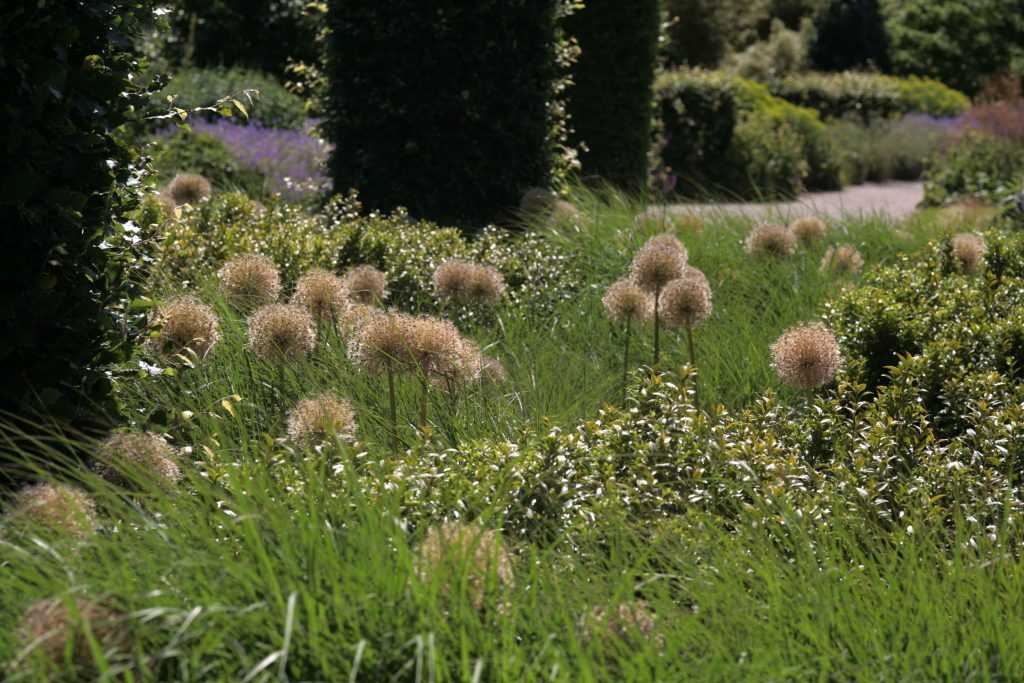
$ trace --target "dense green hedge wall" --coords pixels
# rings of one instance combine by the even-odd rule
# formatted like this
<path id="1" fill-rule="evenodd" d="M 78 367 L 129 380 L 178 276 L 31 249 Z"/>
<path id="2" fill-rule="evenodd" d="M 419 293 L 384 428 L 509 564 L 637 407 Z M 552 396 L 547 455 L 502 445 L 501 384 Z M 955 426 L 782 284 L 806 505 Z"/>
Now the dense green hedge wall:
<path id="1" fill-rule="evenodd" d="M 508 215 L 528 187 L 547 185 L 551 179 L 554 151 L 550 142 L 550 104 L 559 68 L 556 63 L 556 0 L 485 0 L 470 4 L 454 0 L 420 1 L 335 0 L 329 4 L 329 77 L 331 86 L 325 131 L 336 147 L 329 163 L 337 192 L 357 188 L 367 208 L 388 210 L 405 205 L 413 217 L 476 227 Z"/>
<path id="2" fill-rule="evenodd" d="M 171 0 L 173 34 L 167 47 L 171 57 L 179 64 L 205 67 L 228 66 L 246 67 L 282 76 L 290 59 L 311 62 L 316 60 L 318 52 L 314 39 L 318 13 L 306 11 L 310 0 Z"/>
<path id="3" fill-rule="evenodd" d="M 134 54 L 124 51 L 139 20 L 146 16 L 148 3 L 141 0 L 92 0 L 84 2 L 12 0 L 0 8 L 4 37 L 0 47 L 0 79 L 5 85 L 5 103 L 0 109 L 0 223 L 4 227 L 0 239 L 0 372 L 4 379 L 0 392 L 0 410 L 28 417 L 38 413 L 73 428 L 89 428 L 111 407 L 109 382 L 97 366 L 110 359 L 114 322 L 108 309 L 119 298 L 122 273 L 117 269 L 114 219 L 124 207 L 125 197 L 117 191 L 132 173 L 132 153 L 110 134 L 124 122 L 130 107 L 143 99 L 130 93 L 129 76 L 137 71 Z"/>
<path id="4" fill-rule="evenodd" d="M 640 188 L 646 183 L 648 150 L 651 131 L 651 89 L 654 77 L 660 19 L 659 0 L 638 0 L 628 3 L 612 0 L 589 0 L 585 7 L 568 18 L 567 30 L 579 43 L 581 54 L 574 71 L 574 86 L 570 92 L 570 114 L 576 141 L 586 145 L 581 157 L 583 176 L 597 176 L 613 184 L 629 188 Z"/>

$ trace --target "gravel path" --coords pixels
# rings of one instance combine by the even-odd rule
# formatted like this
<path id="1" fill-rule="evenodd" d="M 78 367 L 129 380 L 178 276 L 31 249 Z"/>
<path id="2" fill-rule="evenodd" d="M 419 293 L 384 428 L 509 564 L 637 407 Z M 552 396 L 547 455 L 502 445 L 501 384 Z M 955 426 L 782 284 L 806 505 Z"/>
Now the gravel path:
<path id="1" fill-rule="evenodd" d="M 867 184 L 852 186 L 840 191 L 806 193 L 799 196 L 796 201 L 765 203 L 693 203 L 668 205 L 668 211 L 675 214 L 687 214 L 728 211 L 742 213 L 751 217 L 761 219 L 776 217 L 787 221 L 801 215 L 810 213 L 832 217 L 881 213 L 900 219 L 912 213 L 923 198 L 923 184 L 919 182 L 889 182 L 881 184 Z"/>

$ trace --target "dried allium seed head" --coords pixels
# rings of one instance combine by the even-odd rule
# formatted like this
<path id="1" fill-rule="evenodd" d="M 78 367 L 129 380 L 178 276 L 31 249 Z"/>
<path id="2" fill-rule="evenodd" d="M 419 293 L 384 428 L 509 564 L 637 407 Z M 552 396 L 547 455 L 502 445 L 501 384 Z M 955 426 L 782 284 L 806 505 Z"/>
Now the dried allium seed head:
<path id="1" fill-rule="evenodd" d="M 432 527 L 416 551 L 416 569 L 422 580 L 428 581 L 437 573 L 444 575 L 455 569 L 465 572 L 472 604 L 478 610 L 483 608 L 488 577 L 494 574 L 501 589 L 511 587 L 514 581 L 511 557 L 502 545 L 499 532 L 495 530 L 486 530 L 478 525 L 458 522 L 448 522 L 439 527 Z M 442 587 L 446 594 L 450 594 L 450 584 L 446 579 Z"/>
<path id="2" fill-rule="evenodd" d="M 621 279 L 610 285 L 601 301 L 609 317 L 616 322 L 629 322 L 646 319 L 652 313 L 653 303 L 651 296 L 630 279 Z"/>
<path id="3" fill-rule="evenodd" d="M 75 598 L 73 610 L 63 599 L 53 599 L 38 601 L 29 606 L 19 623 L 17 634 L 19 644 L 24 648 L 32 647 L 32 654 L 22 661 L 29 663 L 36 657 L 42 658 L 49 669 L 61 670 L 61 680 L 80 680 L 93 679 L 98 672 L 89 637 L 100 647 L 109 664 L 111 654 L 127 655 L 131 651 L 132 633 L 123 616 L 104 606 L 83 598 Z M 65 654 L 69 651 L 73 671 L 69 671 L 66 665 Z"/>
<path id="4" fill-rule="evenodd" d="M 339 332 L 344 339 L 349 340 L 356 336 L 366 324 L 379 317 L 388 315 L 384 311 L 372 306 L 361 304 L 351 304 L 341 310 L 337 318 Z"/>
<path id="5" fill-rule="evenodd" d="M 984 263 L 984 258 L 986 251 L 986 247 L 983 237 L 973 233 L 961 233 L 954 236 L 951 241 L 952 256 L 957 267 L 962 273 L 973 274 L 981 270 Z"/>
<path id="6" fill-rule="evenodd" d="M 505 290 L 505 281 L 500 272 L 491 266 L 460 259 L 449 259 L 438 266 L 433 275 L 433 281 L 435 292 L 439 298 L 457 301 L 461 303 L 491 305 L 497 304 Z"/>
<path id="7" fill-rule="evenodd" d="M 553 209 L 554 205 L 558 198 L 556 194 L 550 190 L 534 187 L 527 190 L 523 195 L 521 199 L 519 208 L 521 213 L 529 217 L 532 216 L 545 215 Z"/>
<path id="8" fill-rule="evenodd" d="M 806 216 L 793 221 L 790 226 L 790 230 L 797 239 L 801 245 L 806 247 L 814 244 L 824 238 L 827 228 L 826 224 L 819 218 L 812 216 Z"/>
<path id="9" fill-rule="evenodd" d="M 259 357 L 266 360 L 295 360 L 306 356 L 314 349 L 316 342 L 316 329 L 311 315 L 302 307 L 290 304 L 270 304 L 257 309 L 248 319 L 249 348 Z"/>
<path id="10" fill-rule="evenodd" d="M 247 254 L 233 257 L 219 270 L 220 289 L 224 296 L 232 305 L 244 309 L 250 309 L 277 301 L 280 294 L 281 286 L 278 269 L 272 260 L 262 255 Z"/>
<path id="11" fill-rule="evenodd" d="M 603 638 L 631 641 L 638 639 L 656 638 L 659 646 L 663 646 L 663 640 L 656 634 L 657 618 L 646 601 L 639 599 L 621 603 L 611 610 L 601 606 L 595 607 L 588 615 L 584 615 L 580 622 L 583 638 L 588 641 L 592 639 Z"/>
<path id="12" fill-rule="evenodd" d="M 659 291 L 671 281 L 682 276 L 687 264 L 687 252 L 681 242 L 673 235 L 665 233 L 650 238 L 636 253 L 632 262 L 631 277 L 643 290 L 653 293 Z"/>
<path id="13" fill-rule="evenodd" d="M 345 276 L 343 281 L 348 293 L 350 301 L 354 303 L 370 305 L 379 305 L 388 297 L 387 284 L 387 278 L 385 274 L 372 266 L 362 265 L 351 269 Z"/>
<path id="14" fill-rule="evenodd" d="M 662 292 L 661 311 L 665 325 L 669 327 L 684 327 L 690 329 L 703 322 L 712 312 L 711 290 L 707 279 L 700 270 L 688 266 L 682 277 L 669 283 Z"/>
<path id="15" fill-rule="evenodd" d="M 457 379 L 464 368 L 463 362 L 467 353 L 467 344 L 454 324 L 447 320 L 430 317 L 419 317 L 412 320 L 409 341 L 411 358 L 417 370 L 430 379 Z"/>
<path id="16" fill-rule="evenodd" d="M 151 352 L 165 356 L 171 356 L 183 353 L 188 349 L 201 358 L 208 355 L 219 339 L 219 324 L 217 316 L 211 307 L 190 296 L 185 296 L 172 299 L 159 306 L 153 320 L 153 326 L 157 329 L 156 334 L 147 340 L 146 345 Z"/>
<path id="17" fill-rule="evenodd" d="M 43 483 L 29 486 L 22 489 L 14 495 L 7 516 L 13 521 L 22 521 L 47 527 L 52 531 L 83 539 L 92 534 L 96 527 L 96 513 L 95 504 L 90 496 L 82 490 L 62 484 Z"/>
<path id="18" fill-rule="evenodd" d="M 580 216 L 579 211 L 575 205 L 563 199 L 557 199 L 554 203 L 551 212 L 551 219 L 554 224 L 559 225 L 571 223 L 575 222 Z"/>
<path id="19" fill-rule="evenodd" d="M 703 231 L 704 225 L 703 219 L 698 214 L 686 214 L 673 217 L 672 222 L 676 229 L 683 231 L 684 233 L 699 234 Z"/>
<path id="20" fill-rule="evenodd" d="M 181 479 L 181 471 L 175 461 L 176 457 L 175 451 L 161 436 L 151 433 L 115 433 L 99 444 L 96 471 L 102 477 L 118 485 L 125 486 L 130 484 L 131 480 L 125 473 L 126 469 L 151 478 L 162 485 L 173 485 Z"/>
<path id="21" fill-rule="evenodd" d="M 329 271 L 321 269 L 313 269 L 308 272 L 297 281 L 295 290 L 290 303 L 305 307 L 317 321 L 328 321 L 336 319 L 348 307 L 348 297 L 344 285 L 339 277 Z"/>
<path id="22" fill-rule="evenodd" d="M 288 415 L 287 425 L 288 435 L 292 442 L 302 445 L 320 441 L 332 436 L 348 440 L 354 440 L 356 426 L 354 409 L 349 402 L 331 393 L 327 392 L 299 402 Z"/>
<path id="23" fill-rule="evenodd" d="M 175 205 L 196 204 L 209 197 L 211 193 L 211 183 L 201 175 L 189 173 L 177 174 L 174 179 L 170 182 L 165 191 Z"/>
<path id="24" fill-rule="evenodd" d="M 783 258 L 791 256 L 795 253 L 797 238 L 786 226 L 770 224 L 762 224 L 754 227 L 745 242 L 747 252 L 755 256 L 767 256 L 779 258 Z"/>
<path id="25" fill-rule="evenodd" d="M 838 275 L 855 274 L 860 271 L 864 263 L 864 259 L 858 250 L 852 244 L 840 244 L 834 247 L 830 246 L 823 257 L 821 264 L 821 271 L 829 270 Z"/>
<path id="26" fill-rule="evenodd" d="M 826 327 L 818 322 L 794 327 L 783 333 L 771 347 L 772 365 L 783 381 L 789 386 L 799 389 L 813 389 L 826 385 L 833 381 L 842 364 L 842 359 L 838 343 L 833 333 Z"/>
<path id="27" fill-rule="evenodd" d="M 349 342 L 348 353 L 353 362 L 362 367 L 371 374 L 379 374 L 386 371 L 401 372 L 408 370 L 412 363 L 412 335 L 415 319 L 410 316 L 399 313 L 382 313 L 370 318 L 356 333 Z"/>
<path id="28" fill-rule="evenodd" d="M 500 360 L 492 357 L 483 356 L 482 361 L 480 375 L 483 381 L 493 384 L 500 384 L 507 381 L 507 373 L 503 365 Z"/>

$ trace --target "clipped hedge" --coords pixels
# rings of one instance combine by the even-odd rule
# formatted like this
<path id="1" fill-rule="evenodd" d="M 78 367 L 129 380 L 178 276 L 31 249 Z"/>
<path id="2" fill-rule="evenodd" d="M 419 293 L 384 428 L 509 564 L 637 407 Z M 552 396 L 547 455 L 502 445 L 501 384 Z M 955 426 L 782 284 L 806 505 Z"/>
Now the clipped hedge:
<path id="1" fill-rule="evenodd" d="M 924 204 L 928 206 L 938 206 L 965 199 L 976 199 L 988 202 L 998 203 L 1024 190 L 1024 143 L 1000 138 L 977 131 L 966 131 L 952 146 L 930 159 L 925 172 L 925 191 Z"/>
<path id="2" fill-rule="evenodd" d="M 677 188 L 685 194 L 700 193 L 747 197 L 783 197 L 793 195 L 805 189 L 830 189 L 838 186 L 838 168 L 832 159 L 822 122 L 813 110 L 796 106 L 772 95 L 764 85 L 718 72 L 684 69 L 663 73 L 656 82 L 655 91 L 664 139 L 660 162 L 683 181 Z"/>
<path id="3" fill-rule="evenodd" d="M 556 150 L 551 143 L 552 108 L 558 104 L 554 89 L 558 77 L 556 24 L 557 0 L 464 3 L 451 0 L 428 3 L 410 0 L 381 3 L 374 0 L 337 0 L 329 3 L 329 98 L 324 131 L 336 147 L 329 163 L 336 191 L 355 188 L 370 209 L 389 211 L 404 205 L 413 217 L 475 228 L 508 215 L 527 188 L 550 184 Z"/>
<path id="4" fill-rule="evenodd" d="M 623 3 L 616 0 L 594 0 L 568 18 L 565 30 L 578 41 L 581 53 L 573 73 L 574 85 L 570 91 L 569 110 L 577 144 L 584 145 L 580 157 L 584 176 L 596 176 L 621 187 L 637 189 L 645 185 L 648 168 L 647 154 L 651 132 L 651 90 L 654 77 L 660 19 L 658 0 Z"/>
<path id="5" fill-rule="evenodd" d="M 852 72 L 834 74 L 812 73 L 793 75 L 770 82 L 769 87 L 773 94 L 797 105 L 814 109 L 824 118 L 839 118 L 849 116 L 858 116 L 865 120 L 909 113 L 922 113 L 937 117 L 954 117 L 964 112 L 971 105 L 967 96 L 934 80 L 916 77 L 900 78 L 876 74 Z"/>
<path id="6" fill-rule="evenodd" d="M 125 226 L 116 221 L 134 200 L 124 189 L 133 174 L 134 153 L 114 137 L 113 131 L 125 123 L 132 108 L 144 103 L 130 80 L 137 71 L 136 54 L 125 48 L 148 13 L 146 3 L 117 0 L 97 0 L 84 3 L 6 2 L 0 12 L 4 35 L 0 71 L 9 104 L 0 109 L 0 147 L 4 152 L 0 167 L 0 215 L 3 264 L 0 268 L 0 370 L 4 379 L 0 395 L 0 411 L 50 420 L 79 430 L 102 425 L 115 413 L 108 380 L 99 367 L 114 359 L 118 332 L 112 310 L 128 292 L 120 257 Z"/>

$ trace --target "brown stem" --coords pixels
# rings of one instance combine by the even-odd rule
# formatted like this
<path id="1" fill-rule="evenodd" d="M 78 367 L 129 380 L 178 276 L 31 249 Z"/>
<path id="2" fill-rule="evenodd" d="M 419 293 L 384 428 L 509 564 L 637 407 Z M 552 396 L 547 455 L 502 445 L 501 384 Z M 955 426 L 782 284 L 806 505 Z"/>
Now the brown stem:
<path id="1" fill-rule="evenodd" d="M 660 300 L 660 295 L 661 287 L 657 286 L 655 294 L 654 307 L 654 363 L 655 369 L 659 365 L 660 359 Z"/>
<path id="2" fill-rule="evenodd" d="M 399 450 L 399 444 L 397 428 L 397 413 L 393 371 L 390 360 L 386 364 L 386 370 L 388 387 L 391 429 L 391 435 L 392 449 L 396 455 Z"/>
<path id="3" fill-rule="evenodd" d="M 429 384 L 425 375 L 421 379 L 421 387 L 422 391 L 421 398 L 419 416 L 419 426 L 421 432 L 425 432 L 427 424 L 427 415 L 429 395 Z"/>
<path id="4" fill-rule="evenodd" d="M 627 395 L 628 378 L 629 356 L 629 350 L 631 327 L 631 317 L 627 317 L 626 322 L 626 330 L 624 348 L 623 373 L 623 399 L 625 403 Z"/>

